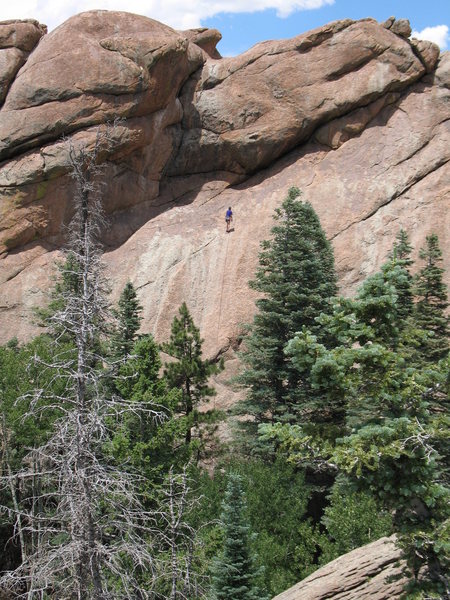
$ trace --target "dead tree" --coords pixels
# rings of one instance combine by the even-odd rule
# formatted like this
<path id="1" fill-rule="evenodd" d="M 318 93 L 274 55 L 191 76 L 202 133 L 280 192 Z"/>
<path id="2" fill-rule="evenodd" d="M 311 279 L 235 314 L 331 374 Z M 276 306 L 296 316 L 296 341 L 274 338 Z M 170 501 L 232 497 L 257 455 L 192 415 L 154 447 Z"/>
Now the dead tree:
<path id="1" fill-rule="evenodd" d="M 194 564 L 196 552 L 200 543 L 198 533 L 189 522 L 189 517 L 191 513 L 198 504 L 201 499 L 192 494 L 186 466 L 182 473 L 176 474 L 170 469 L 166 483 L 161 490 L 160 508 L 157 513 L 158 525 L 158 547 L 161 554 L 167 557 L 159 574 L 157 589 L 159 593 L 157 597 L 167 600 L 199 600 L 205 597 L 204 583 L 197 573 Z"/>
<path id="2" fill-rule="evenodd" d="M 2 476 L 4 486 L 20 480 L 28 493 L 22 495 L 21 504 L 8 509 L 20 524 L 21 543 L 27 547 L 21 566 L 0 578 L 0 589 L 15 592 L 18 597 L 34 600 L 51 597 L 66 600 L 152 599 L 153 574 L 156 570 L 152 542 L 156 520 L 145 511 L 137 493 L 137 476 L 117 466 L 107 448 L 115 426 L 127 411 L 151 411 L 155 419 L 164 418 L 157 407 L 149 408 L 110 395 L 111 386 L 105 385 L 105 375 L 108 371 L 108 359 L 102 351 L 101 339 L 111 321 L 99 239 L 102 223 L 102 167 L 99 161 L 110 151 L 115 127 L 100 128 L 91 147 L 76 146 L 69 141 L 67 147 L 74 187 L 74 211 L 66 254 L 70 255 L 72 285 L 62 287 L 59 307 L 48 319 L 55 346 L 61 345 L 61 352 L 51 364 L 39 364 L 64 382 L 64 392 L 56 394 L 49 389 L 35 389 L 25 418 L 38 418 L 40 411 L 53 410 L 59 414 L 47 443 L 31 450 L 20 472 Z M 67 346 L 67 339 L 72 340 L 72 347 Z"/>

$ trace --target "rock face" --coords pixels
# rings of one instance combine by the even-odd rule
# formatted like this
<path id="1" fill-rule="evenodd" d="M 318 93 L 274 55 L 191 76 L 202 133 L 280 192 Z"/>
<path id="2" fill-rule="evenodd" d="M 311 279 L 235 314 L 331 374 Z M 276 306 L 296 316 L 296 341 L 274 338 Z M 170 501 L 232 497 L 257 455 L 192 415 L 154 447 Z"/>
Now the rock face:
<path id="1" fill-rule="evenodd" d="M 342 556 L 326 565 L 290 589 L 277 596 L 272 600 L 323 600 L 327 599 L 340 600 L 392 600 L 399 599 L 402 595 L 402 589 L 407 580 L 402 575 L 402 569 L 403 565 L 400 560 L 400 551 L 395 546 L 392 538 L 382 538 L 377 541 Z"/>
<path id="2" fill-rule="evenodd" d="M 26 61 L 30 53 L 35 48 L 41 37 L 47 32 L 46 27 L 33 20 L 25 20 L 21 21 L 9 21 L 0 23 L 0 105 L 3 104 L 11 84 L 19 70 Z"/>
<path id="3" fill-rule="evenodd" d="M 186 301 L 204 337 L 207 355 L 224 352 L 231 368 L 242 324 L 252 318 L 255 297 L 246 284 L 254 275 L 260 241 L 269 237 L 273 211 L 294 184 L 315 207 L 334 246 L 342 292 L 351 294 L 362 279 L 382 264 L 400 227 L 406 228 L 417 251 L 428 233 L 436 231 L 445 250 L 448 227 L 450 145 L 449 141 L 450 53 L 441 54 L 433 43 L 407 39 L 410 32 L 408 21 L 391 19 L 380 25 L 372 19 L 338 21 L 291 39 L 259 44 L 238 57 L 221 58 L 215 47 L 221 35 L 215 30 L 203 29 L 179 32 L 147 18 L 120 12 L 91 11 L 72 18 L 48 35 L 36 21 L 0 23 L 0 188 L 0 323 L 2 343 L 14 335 L 25 340 L 37 330 L 32 321 L 32 308 L 45 302 L 49 283 L 72 211 L 67 148 L 60 138 L 63 134 L 77 144 L 92 145 L 98 127 L 117 118 L 114 148 L 105 158 L 105 209 L 111 225 L 104 233 L 106 267 L 110 270 L 114 301 L 129 278 L 137 286 L 144 311 L 143 331 L 151 331 L 160 339 L 167 339 L 172 318 L 182 301 Z M 225 234 L 224 212 L 231 204 L 235 215 L 235 231 Z"/>

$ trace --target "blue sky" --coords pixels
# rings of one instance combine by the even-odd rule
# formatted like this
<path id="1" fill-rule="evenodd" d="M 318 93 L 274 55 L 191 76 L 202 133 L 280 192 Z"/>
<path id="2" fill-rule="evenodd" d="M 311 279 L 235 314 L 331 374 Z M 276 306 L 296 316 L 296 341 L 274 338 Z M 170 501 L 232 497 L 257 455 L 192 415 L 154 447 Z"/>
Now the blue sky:
<path id="1" fill-rule="evenodd" d="M 177 29 L 185 29 L 202 26 L 214 27 L 220 30 L 223 36 L 218 48 L 223 55 L 232 55 L 241 53 L 259 41 L 291 37 L 337 19 L 348 18 L 358 19 L 370 16 L 382 21 L 393 14 L 398 18 L 408 18 L 413 29 L 417 32 L 416 36 L 438 42 L 442 50 L 450 49 L 450 0 L 272 0 L 16 0 L 12 1 L 0 0 L 0 20 L 34 18 L 47 25 L 50 31 L 76 13 L 94 9 L 120 10 L 145 15 L 165 23 Z"/>

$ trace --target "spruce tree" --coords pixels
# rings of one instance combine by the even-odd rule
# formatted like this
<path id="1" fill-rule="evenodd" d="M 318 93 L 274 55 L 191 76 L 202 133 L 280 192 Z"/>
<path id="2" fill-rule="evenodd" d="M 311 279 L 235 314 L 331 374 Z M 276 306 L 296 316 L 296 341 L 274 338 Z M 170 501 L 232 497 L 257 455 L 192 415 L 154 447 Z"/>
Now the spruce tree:
<path id="1" fill-rule="evenodd" d="M 118 309 L 114 312 L 118 322 L 113 341 L 114 354 L 121 358 L 125 358 L 131 353 L 141 321 L 141 317 L 142 307 L 139 303 L 134 285 L 130 282 L 127 282 L 120 296 L 118 304 Z"/>
<path id="2" fill-rule="evenodd" d="M 179 318 L 175 316 L 172 323 L 170 341 L 161 345 L 163 351 L 175 360 L 165 363 L 165 373 L 170 387 L 181 389 L 181 402 L 179 408 L 187 418 L 185 441 L 188 445 L 191 441 L 191 428 L 196 418 L 195 408 L 203 398 L 214 396 L 216 392 L 212 387 L 208 386 L 208 379 L 222 368 L 208 360 L 202 360 L 202 345 L 203 341 L 200 336 L 200 331 L 195 325 L 184 301 L 179 310 Z"/>
<path id="3" fill-rule="evenodd" d="M 255 561 L 251 551 L 251 544 L 252 536 L 246 514 L 246 507 L 241 476 L 231 473 L 229 479 L 223 504 L 223 511 L 221 517 L 224 535 L 224 542 L 223 551 L 214 564 L 212 579 L 214 600 L 263 600 L 264 596 L 259 589 L 256 582 L 258 571 L 255 566 Z"/>
<path id="4" fill-rule="evenodd" d="M 159 479 L 162 472 L 189 459 L 185 447 L 180 447 L 179 440 L 185 433 L 184 423 L 174 416 L 182 392 L 176 389 L 168 389 L 168 382 L 160 373 L 162 364 L 158 345 L 151 335 L 141 335 L 134 345 L 129 358 L 120 368 L 115 383 L 121 397 L 137 405 L 145 405 L 147 409 L 146 413 L 130 411 L 124 415 L 121 429 L 117 431 L 114 445 L 116 459 L 130 462 L 138 472 L 146 475 L 145 486 L 152 487 L 155 479 Z M 155 419 L 156 414 L 160 414 L 165 418 Z M 147 488 L 146 494 L 150 495 Z"/>
<path id="5" fill-rule="evenodd" d="M 411 256 L 412 249 L 407 232 L 403 229 L 400 229 L 395 241 L 391 257 L 391 264 L 401 268 L 400 277 L 397 278 L 396 286 L 397 298 L 397 311 L 400 319 L 405 325 L 405 320 L 411 316 L 413 309 L 413 279 L 409 269 L 413 263 Z"/>
<path id="6" fill-rule="evenodd" d="M 389 258 L 393 258 L 404 261 L 404 263 L 407 267 L 411 266 L 413 261 L 410 257 L 413 248 L 410 243 L 408 233 L 402 228 L 397 235 L 394 244 L 393 250 Z"/>
<path id="7" fill-rule="evenodd" d="M 311 203 L 299 201 L 300 191 L 292 186 L 280 208 L 275 211 L 274 217 L 276 224 L 272 229 L 272 239 L 263 241 L 255 280 L 249 283 L 252 288 L 264 295 L 256 301 L 257 312 L 245 343 L 246 349 L 242 355 L 246 369 L 239 378 L 239 382 L 249 388 L 247 399 L 242 405 L 243 412 L 254 415 L 256 422 L 292 420 L 299 400 L 300 380 L 297 372 L 284 352 L 287 342 L 305 326 L 320 337 L 321 331 L 315 320 L 316 316 L 331 311 L 330 300 L 337 292 L 333 253 Z"/>
<path id="8" fill-rule="evenodd" d="M 426 237 L 426 246 L 420 250 L 419 257 L 426 262 L 416 277 L 415 293 L 418 298 L 416 305 L 416 323 L 429 334 L 422 344 L 420 351 L 425 361 L 433 362 L 446 357 L 449 350 L 449 317 L 444 313 L 449 304 L 446 287 L 442 279 L 444 269 L 439 266 L 442 261 L 442 253 L 439 246 L 439 242 L 437 234 L 432 234 Z"/>
<path id="9" fill-rule="evenodd" d="M 445 576 L 449 566 L 447 547 L 448 541 L 449 491 L 443 467 L 448 461 L 448 446 L 446 442 L 448 394 L 448 363 L 444 360 L 426 365 L 416 360 L 412 361 L 408 340 L 420 339 L 415 332 L 408 332 L 409 327 L 415 328 L 413 319 L 407 319 L 405 329 L 401 331 L 398 307 L 398 283 L 403 281 L 402 268 L 391 261 L 364 282 L 355 299 L 341 298 L 335 300 L 333 315 L 321 315 L 317 320 L 329 334 L 330 343 L 320 343 L 315 335 L 305 329 L 294 337 L 286 349 L 303 378 L 309 377 L 313 388 L 322 394 L 325 409 L 337 404 L 345 418 L 339 434 L 331 437 L 328 430 L 310 423 L 306 426 L 263 425 L 261 429 L 267 441 L 278 442 L 292 450 L 291 460 L 319 470 L 327 469 L 349 484 L 347 490 L 356 487 L 375 496 L 394 517 L 394 524 L 410 567 L 416 576 L 425 564 L 428 570 L 423 585 L 447 594 L 450 588 Z"/>

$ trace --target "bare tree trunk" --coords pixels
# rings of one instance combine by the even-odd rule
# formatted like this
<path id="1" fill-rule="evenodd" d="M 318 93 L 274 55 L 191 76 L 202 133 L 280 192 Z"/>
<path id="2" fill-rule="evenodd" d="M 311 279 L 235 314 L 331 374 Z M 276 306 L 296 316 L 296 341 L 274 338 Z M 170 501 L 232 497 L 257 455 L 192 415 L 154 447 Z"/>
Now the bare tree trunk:
<path id="1" fill-rule="evenodd" d="M 177 592 L 178 571 L 177 558 L 176 533 L 176 519 L 174 501 L 174 483 L 172 475 L 170 473 L 169 486 L 169 513 L 170 523 L 169 534 L 171 558 L 171 568 L 172 582 L 170 600 L 176 600 Z"/>
<path id="2" fill-rule="evenodd" d="M 168 477 L 167 487 L 163 488 L 163 495 L 165 499 L 163 503 L 168 509 L 162 509 L 160 513 L 163 523 L 160 528 L 163 540 L 163 547 L 168 549 L 170 556 L 170 594 L 167 600 L 191 600 L 205 598 L 204 593 L 200 588 L 192 566 L 192 562 L 198 542 L 197 534 L 188 522 L 188 516 L 198 502 L 198 498 L 192 499 L 188 496 L 191 492 L 186 467 L 181 474 L 175 475 L 171 467 Z"/>

